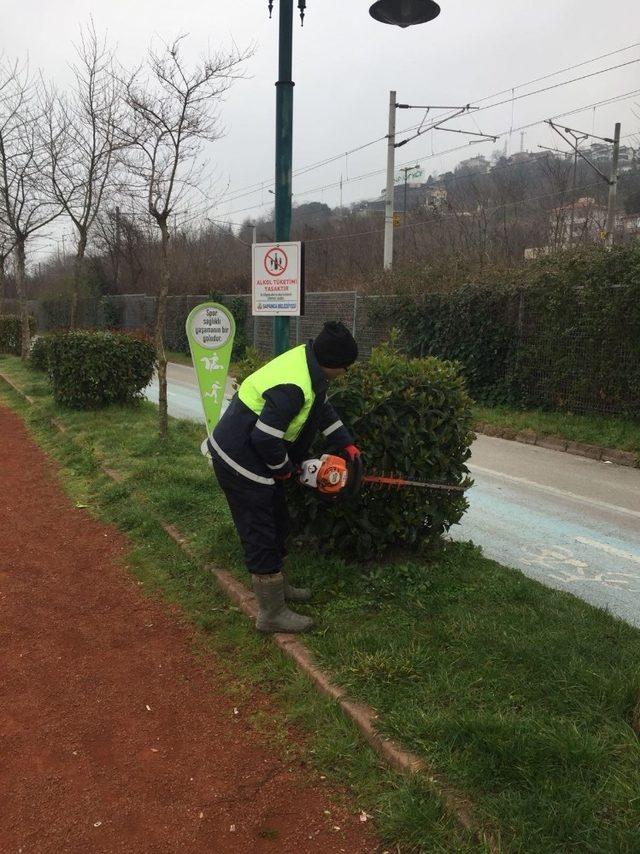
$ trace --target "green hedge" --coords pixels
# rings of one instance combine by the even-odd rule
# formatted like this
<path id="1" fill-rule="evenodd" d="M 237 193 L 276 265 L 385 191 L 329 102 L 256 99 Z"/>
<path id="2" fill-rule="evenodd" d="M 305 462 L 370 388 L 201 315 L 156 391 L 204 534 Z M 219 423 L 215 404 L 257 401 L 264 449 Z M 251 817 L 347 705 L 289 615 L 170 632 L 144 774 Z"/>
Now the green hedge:
<path id="1" fill-rule="evenodd" d="M 21 355 L 21 321 L 19 315 L 11 315 L 0 315 L 0 353 L 4 353 L 16 355 Z M 29 316 L 30 335 L 34 334 L 36 327 L 35 318 Z"/>
<path id="2" fill-rule="evenodd" d="M 513 289 L 492 287 L 484 285 L 467 285 L 451 293 L 444 294 L 436 293 L 427 294 L 417 303 L 405 300 L 399 314 L 400 327 L 410 355 L 423 356 L 434 355 L 460 364 L 469 389 L 475 398 L 487 403 L 513 402 L 520 397 L 520 390 L 514 370 L 517 351 L 518 295 Z"/>
<path id="3" fill-rule="evenodd" d="M 569 411 L 622 414 L 640 418 L 640 244 L 612 249 L 592 248 L 545 257 L 504 277 L 501 283 L 468 285 L 450 293 L 429 293 L 418 300 L 404 299 L 398 319 L 409 355 L 434 355 L 459 362 L 471 395 L 484 404 L 502 403 Z"/>
<path id="4" fill-rule="evenodd" d="M 155 349 L 150 341 L 121 333 L 77 331 L 53 335 L 50 339 L 48 371 L 55 399 L 59 404 L 78 409 L 94 409 L 114 403 L 127 403 L 141 396 L 152 377 L 156 359 Z"/>
<path id="5" fill-rule="evenodd" d="M 36 370 L 44 371 L 48 371 L 51 335 L 39 335 L 33 339 L 31 346 L 29 357 L 29 361 L 32 368 Z"/>
<path id="6" fill-rule="evenodd" d="M 466 461 L 470 454 L 472 416 L 469 398 L 456 365 L 433 358 L 407 359 L 389 345 L 374 349 L 369 362 L 355 364 L 331 395 L 331 402 L 353 433 L 363 453 L 365 471 L 372 473 L 398 473 L 418 479 L 461 484 L 467 477 Z M 348 558 L 366 559 L 379 556 L 392 546 L 417 547 L 438 537 L 461 518 L 468 505 L 462 494 L 412 488 L 394 489 L 366 486 L 353 502 L 322 503 L 311 491 L 304 491 L 296 484 L 290 484 L 290 507 L 294 534 L 324 550 Z"/>

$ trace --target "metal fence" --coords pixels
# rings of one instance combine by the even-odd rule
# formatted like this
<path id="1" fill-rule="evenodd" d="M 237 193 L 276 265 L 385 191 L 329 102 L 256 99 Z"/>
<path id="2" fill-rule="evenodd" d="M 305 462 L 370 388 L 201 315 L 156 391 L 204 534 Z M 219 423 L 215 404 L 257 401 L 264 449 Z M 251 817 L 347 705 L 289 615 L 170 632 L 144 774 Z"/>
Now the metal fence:
<path id="1" fill-rule="evenodd" d="M 640 419 L 640 364 L 636 327 L 625 332 L 607 327 L 599 338 L 582 332 L 580 313 L 551 324 L 549 317 L 537 310 L 521 294 L 512 296 L 513 306 L 504 316 L 505 347 L 502 355 L 495 351 L 495 369 L 488 382 L 478 384 L 472 355 L 464 359 L 471 343 L 492 352 L 493 343 L 480 328 L 463 340 L 453 335 L 442 341 L 443 349 L 431 349 L 434 354 L 460 361 L 473 393 L 486 402 L 500 401 L 502 387 L 516 388 L 513 403 L 520 399 L 524 405 L 586 413 L 622 414 Z M 361 358 L 368 359 L 372 348 L 388 339 L 392 328 L 397 324 L 394 297 L 364 296 L 355 291 L 307 293 L 305 317 L 291 318 L 290 341 L 292 346 L 306 341 L 317 334 L 326 320 L 341 320 L 353 333 L 358 341 Z M 79 301 L 79 327 L 153 331 L 157 300 L 152 296 L 134 294 Z M 184 329 L 186 317 L 194 306 L 210 298 L 206 295 L 169 296 L 165 334 L 168 349 L 189 352 Z M 272 352 L 272 318 L 252 318 L 250 295 L 226 295 L 223 302 L 243 301 L 246 308 L 245 341 L 265 354 Z M 43 300 L 30 302 L 30 310 L 36 317 L 40 333 L 63 328 L 68 324 L 68 300 Z M 4 312 L 18 310 L 15 301 L 5 300 Z M 404 336 L 409 344 L 412 330 L 404 317 Z"/>
<path id="2" fill-rule="evenodd" d="M 290 319 L 290 341 L 292 346 L 315 337 L 326 320 L 341 320 L 357 338 L 361 356 L 367 359 L 373 347 L 387 339 L 392 326 L 390 315 L 372 311 L 372 307 L 388 298 L 364 296 L 355 291 L 307 293 L 304 317 Z M 151 331 L 155 325 L 156 297 L 141 294 L 128 294 L 90 300 L 80 300 L 78 308 L 78 326 L 96 328 L 116 328 L 128 331 L 139 330 Z M 168 296 L 165 336 L 168 349 L 186 351 L 185 321 L 192 308 L 210 298 L 206 294 Z M 251 295 L 224 295 L 223 300 L 226 305 L 235 300 L 244 302 L 246 307 L 246 341 L 264 354 L 271 352 L 273 318 L 269 317 L 252 317 L 251 312 Z M 67 299 L 31 301 L 29 305 L 30 312 L 36 316 L 38 331 L 49 332 L 69 325 L 69 304 Z M 6 300 L 4 311 L 17 311 L 17 302 Z"/>

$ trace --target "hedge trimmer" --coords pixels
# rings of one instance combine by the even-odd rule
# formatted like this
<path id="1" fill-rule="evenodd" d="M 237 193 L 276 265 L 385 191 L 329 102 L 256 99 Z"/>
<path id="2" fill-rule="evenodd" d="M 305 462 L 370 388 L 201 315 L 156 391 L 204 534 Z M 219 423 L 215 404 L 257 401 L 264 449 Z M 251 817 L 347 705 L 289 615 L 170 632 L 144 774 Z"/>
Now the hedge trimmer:
<path id="1" fill-rule="evenodd" d="M 363 484 L 369 484 L 392 488 L 399 488 L 411 487 L 461 493 L 468 489 L 469 485 L 422 481 L 397 475 L 388 475 L 364 474 L 361 458 L 348 459 L 335 455 L 326 454 L 319 458 L 308 460 L 302 463 L 298 479 L 302 485 L 318 490 L 319 495 L 330 498 L 347 497 L 357 494 Z"/>

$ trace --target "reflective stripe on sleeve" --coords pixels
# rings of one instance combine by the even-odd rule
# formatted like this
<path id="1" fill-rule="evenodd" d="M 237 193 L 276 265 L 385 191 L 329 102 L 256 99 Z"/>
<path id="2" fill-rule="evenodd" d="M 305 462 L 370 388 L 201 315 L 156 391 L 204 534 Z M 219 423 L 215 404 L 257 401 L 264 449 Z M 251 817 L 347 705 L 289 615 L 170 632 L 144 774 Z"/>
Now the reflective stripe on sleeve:
<path id="1" fill-rule="evenodd" d="M 269 469 L 273 470 L 274 471 L 281 469 L 285 467 L 289 461 L 289 459 L 288 455 L 285 455 L 285 459 L 284 460 L 281 464 L 273 466 L 267 464 Z"/>
<path id="2" fill-rule="evenodd" d="M 342 421 L 340 419 L 324 430 L 322 432 L 325 437 L 327 437 L 341 427 L 344 426 Z"/>
<path id="3" fill-rule="evenodd" d="M 236 462 L 223 451 L 212 436 L 210 436 L 209 441 L 216 452 L 226 464 L 243 476 L 256 482 L 268 485 L 275 485 L 275 480 L 272 478 L 266 478 L 258 475 L 243 467 Z"/>
<path id="4" fill-rule="evenodd" d="M 266 424 L 259 419 L 254 426 L 259 429 L 263 432 L 269 435 L 273 436 L 277 438 L 283 438 L 286 432 L 277 429 Z"/>

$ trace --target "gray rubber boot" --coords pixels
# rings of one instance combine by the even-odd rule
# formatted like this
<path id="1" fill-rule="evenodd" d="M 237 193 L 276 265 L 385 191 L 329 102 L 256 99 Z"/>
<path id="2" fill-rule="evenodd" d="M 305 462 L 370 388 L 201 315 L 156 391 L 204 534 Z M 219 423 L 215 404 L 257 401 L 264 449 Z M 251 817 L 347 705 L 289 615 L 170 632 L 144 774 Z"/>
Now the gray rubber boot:
<path id="1" fill-rule="evenodd" d="M 288 580 L 287 576 L 284 572 L 282 573 L 284 580 L 284 595 L 286 600 L 294 602 L 306 602 L 310 601 L 312 597 L 312 591 L 308 588 L 302 588 L 291 585 Z"/>
<path id="2" fill-rule="evenodd" d="M 253 575 L 253 587 L 259 606 L 259 612 L 256 622 L 257 631 L 268 633 L 280 632 L 289 633 L 298 633 L 308 631 L 313 625 L 313 620 L 309 617 L 298 614 L 290 610 L 285 604 L 284 591 L 285 581 L 282 573 L 267 575 Z"/>

